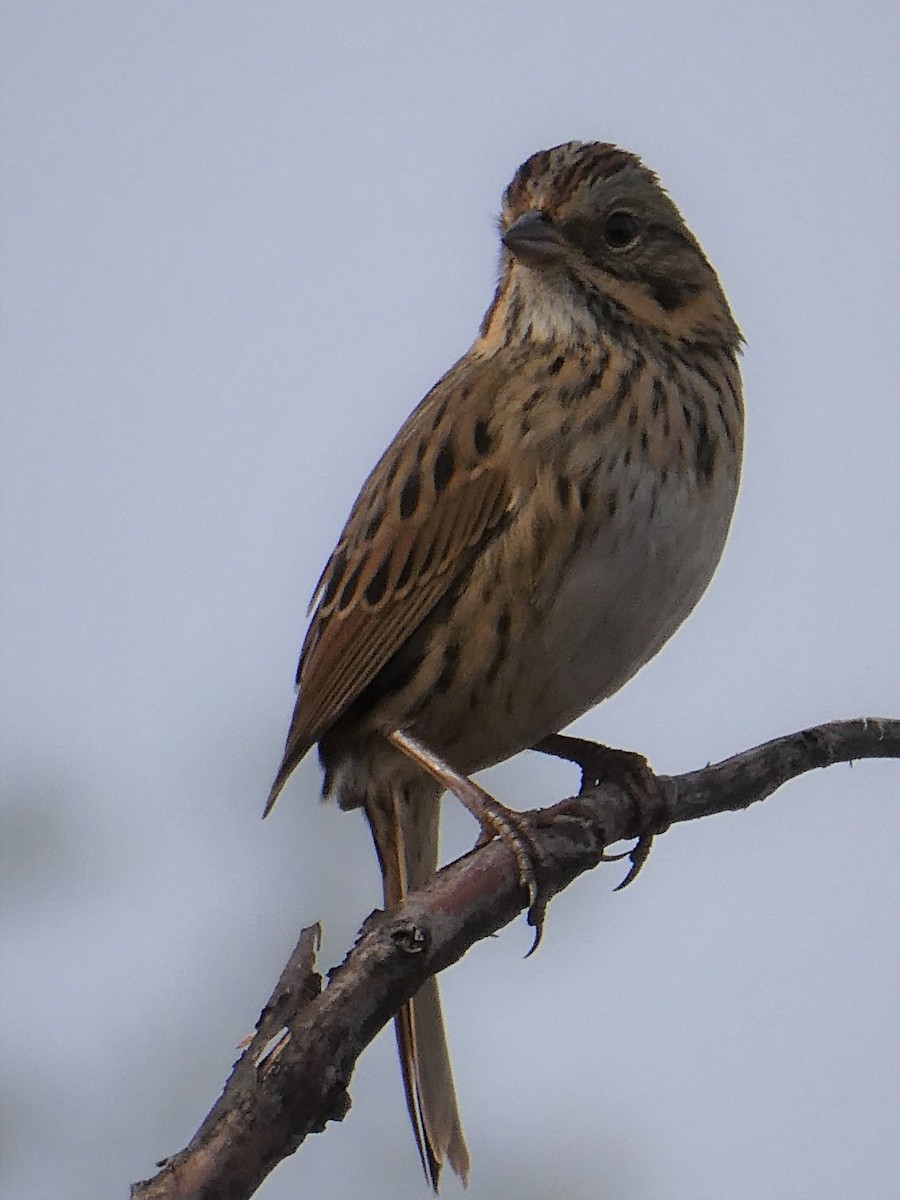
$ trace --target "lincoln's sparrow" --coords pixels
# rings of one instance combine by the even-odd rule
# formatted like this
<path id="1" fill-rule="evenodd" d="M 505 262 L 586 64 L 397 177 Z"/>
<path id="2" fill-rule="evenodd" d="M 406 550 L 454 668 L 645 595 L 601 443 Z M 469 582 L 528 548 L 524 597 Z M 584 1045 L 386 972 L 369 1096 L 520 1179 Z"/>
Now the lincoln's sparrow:
<path id="1" fill-rule="evenodd" d="M 741 385 L 736 358 L 742 340 L 715 272 L 653 173 L 635 156 L 608 144 L 571 142 L 531 156 L 517 171 L 502 200 L 500 282 L 472 347 L 409 416 L 363 487 L 318 586 L 298 672 L 299 695 L 269 807 L 299 760 L 318 741 L 326 788 L 344 808 L 365 807 L 381 862 L 386 906 L 392 906 L 436 870 L 440 794 L 450 787 L 484 825 L 510 842 L 536 907 L 533 866 L 523 826 L 465 776 L 536 744 L 621 687 L 669 638 L 704 592 L 722 552 L 738 488 L 742 439 Z M 434 979 L 398 1014 L 397 1029 L 408 1104 L 426 1172 L 435 1190 L 443 1159 L 465 1180 L 468 1164 Z"/>

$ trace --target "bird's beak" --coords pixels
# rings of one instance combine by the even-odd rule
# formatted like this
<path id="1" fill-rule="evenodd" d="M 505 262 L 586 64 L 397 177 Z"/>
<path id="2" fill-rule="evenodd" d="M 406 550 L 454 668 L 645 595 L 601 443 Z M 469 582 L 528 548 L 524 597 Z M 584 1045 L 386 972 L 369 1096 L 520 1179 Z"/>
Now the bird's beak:
<path id="1" fill-rule="evenodd" d="M 558 260 L 564 255 L 567 244 L 564 237 L 550 219 L 541 211 L 531 210 L 519 217 L 501 235 L 502 244 L 518 258 L 533 265 L 544 265 Z"/>

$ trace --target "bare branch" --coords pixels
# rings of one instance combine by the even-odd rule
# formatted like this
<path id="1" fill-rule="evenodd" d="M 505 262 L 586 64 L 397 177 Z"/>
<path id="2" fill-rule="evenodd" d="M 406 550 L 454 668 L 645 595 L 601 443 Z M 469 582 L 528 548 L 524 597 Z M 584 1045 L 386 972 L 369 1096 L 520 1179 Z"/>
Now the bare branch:
<path id="1" fill-rule="evenodd" d="M 460 958 L 476 942 L 510 923 L 526 905 L 511 850 L 494 840 L 443 869 L 393 913 L 372 913 L 342 965 L 331 971 L 325 990 L 314 968 L 319 926 L 305 929 L 259 1021 L 256 1034 L 237 1063 L 223 1093 L 188 1146 L 163 1164 L 154 1179 L 133 1186 L 131 1200 L 246 1200 L 278 1162 L 296 1150 L 308 1134 L 322 1131 L 328 1121 L 342 1119 L 350 1105 L 347 1088 L 357 1057 L 426 979 Z M 686 775 L 656 777 L 672 824 L 742 808 L 765 798 L 790 779 L 812 769 L 863 758 L 900 758 L 900 720 L 865 718 L 826 724 L 780 738 Z M 541 885 L 550 896 L 602 860 L 604 846 L 642 833 L 633 799 L 617 784 L 603 783 L 583 788 L 580 796 L 528 815 L 529 828 L 540 853 Z"/>

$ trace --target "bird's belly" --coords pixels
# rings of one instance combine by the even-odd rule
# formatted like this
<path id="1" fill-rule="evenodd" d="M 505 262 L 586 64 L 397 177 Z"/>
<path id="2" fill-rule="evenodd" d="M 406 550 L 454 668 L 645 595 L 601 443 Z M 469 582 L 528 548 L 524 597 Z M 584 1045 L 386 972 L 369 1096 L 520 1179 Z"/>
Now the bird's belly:
<path id="1" fill-rule="evenodd" d="M 604 520 L 564 563 L 549 590 L 540 570 L 510 605 L 514 630 L 503 667 L 470 692 L 468 709 L 443 728 L 454 733 L 443 748 L 461 768 L 471 771 L 504 759 L 566 725 L 625 684 L 665 643 L 694 607 L 711 579 L 724 545 L 734 501 L 734 488 L 700 490 L 679 479 L 662 489 L 648 478 L 639 477 L 633 498 L 611 518 Z"/>
<path id="2" fill-rule="evenodd" d="M 617 690 L 660 649 L 694 607 L 708 583 L 719 558 L 724 539 L 703 531 L 701 538 L 672 538 L 661 541 L 633 539 L 626 534 L 616 539 L 604 535 L 574 559 L 544 620 L 539 673 L 547 680 L 556 703 L 557 717 L 566 723 Z"/>

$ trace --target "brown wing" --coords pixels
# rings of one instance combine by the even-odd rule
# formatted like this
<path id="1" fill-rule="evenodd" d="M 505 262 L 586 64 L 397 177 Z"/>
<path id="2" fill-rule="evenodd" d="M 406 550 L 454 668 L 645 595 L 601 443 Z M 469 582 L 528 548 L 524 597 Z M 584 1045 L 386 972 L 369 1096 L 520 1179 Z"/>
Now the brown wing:
<path id="1" fill-rule="evenodd" d="M 265 811 L 269 811 L 288 776 L 307 751 L 360 694 L 472 561 L 479 548 L 492 539 L 512 500 L 507 476 L 491 458 L 490 400 L 499 382 L 497 369 L 463 360 L 437 384 L 401 429 L 364 486 L 313 597 L 314 612 L 301 654 L 297 677 L 299 691 L 283 759 Z"/>

